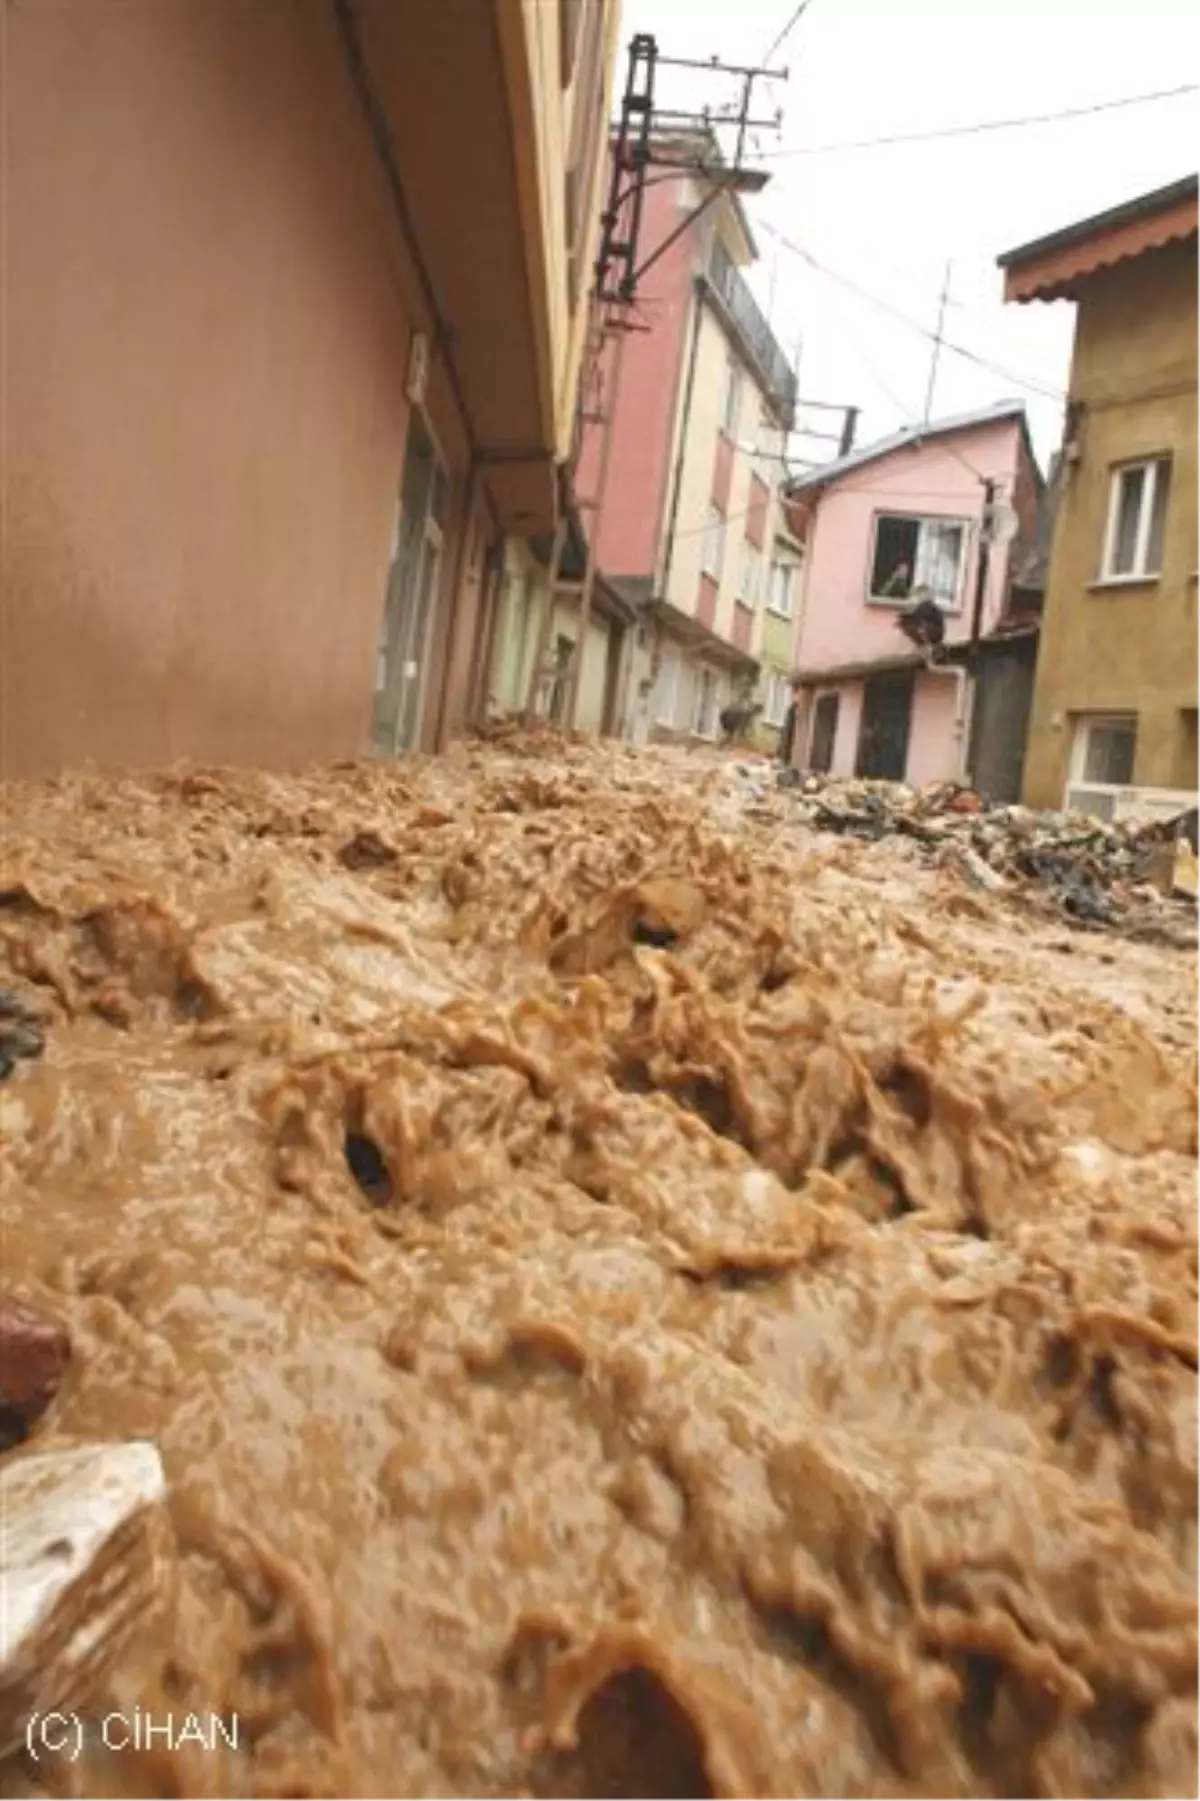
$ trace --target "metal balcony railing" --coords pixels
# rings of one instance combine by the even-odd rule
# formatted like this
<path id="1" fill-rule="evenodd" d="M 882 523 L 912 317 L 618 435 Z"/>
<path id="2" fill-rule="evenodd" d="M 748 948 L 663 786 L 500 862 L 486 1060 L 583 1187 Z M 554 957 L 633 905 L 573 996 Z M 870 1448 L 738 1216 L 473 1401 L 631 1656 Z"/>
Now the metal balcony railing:
<path id="1" fill-rule="evenodd" d="M 795 373 L 741 274 L 719 238 L 713 238 L 706 274 L 707 284 L 719 301 L 745 352 L 753 363 L 789 429 L 794 422 L 797 393 Z"/>

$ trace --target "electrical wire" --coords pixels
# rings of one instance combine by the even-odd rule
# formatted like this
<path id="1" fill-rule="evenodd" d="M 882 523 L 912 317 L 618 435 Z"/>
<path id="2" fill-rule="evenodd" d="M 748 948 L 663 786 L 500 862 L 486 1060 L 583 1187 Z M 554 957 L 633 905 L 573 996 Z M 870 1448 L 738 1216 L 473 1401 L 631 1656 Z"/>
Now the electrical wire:
<path id="1" fill-rule="evenodd" d="M 850 278 L 840 274 L 821 262 L 809 251 L 769 224 L 760 221 L 760 228 L 777 239 L 787 249 L 829 280 L 849 290 L 933 342 L 939 341 L 938 334 L 918 320 Z M 1023 376 L 957 343 L 943 335 L 940 339 L 943 348 L 1040 397 L 1060 403 L 1066 400 L 1066 392 L 1035 379 Z"/>
<path id="2" fill-rule="evenodd" d="M 761 60 L 764 67 L 769 65 L 773 56 L 777 53 L 809 7 L 811 0 L 799 0 L 799 2 Z"/>
<path id="3" fill-rule="evenodd" d="M 941 501 L 963 508 L 967 503 L 961 490 L 954 491 L 931 489 L 904 489 L 881 486 L 865 486 L 856 484 L 853 494 L 902 501 L 926 502 Z M 698 536 L 711 529 L 714 522 L 707 520 L 702 523 L 677 530 L 674 534 L 676 540 Z M 722 517 L 722 524 L 726 526 L 741 522 L 759 509 L 756 505 Z M 809 466 L 815 475 L 830 465 L 814 464 Z M 970 473 L 977 475 L 973 467 Z"/>
<path id="4" fill-rule="evenodd" d="M 951 293 L 945 293 L 946 309 L 965 315 L 965 322 L 973 323 L 976 328 L 987 333 L 999 342 L 1003 339 L 1001 354 L 1007 355 L 1011 349 L 1020 357 L 1029 347 L 1023 343 L 1018 350 L 1015 338 L 1009 338 L 990 315 L 984 312 L 978 303 L 963 299 Z M 927 289 L 929 285 L 928 271 L 923 275 L 911 266 L 903 266 L 890 258 L 881 256 L 876 250 L 873 261 L 911 288 Z M 1046 377 L 1047 384 L 1052 385 L 1051 378 Z"/>
<path id="5" fill-rule="evenodd" d="M 841 312 L 836 316 L 840 327 L 852 348 L 871 376 L 902 418 L 912 418 L 912 413 L 880 371 Z M 941 440 L 943 448 L 978 482 L 985 483 L 989 479 L 959 449 L 948 436 Z"/>
<path id="6" fill-rule="evenodd" d="M 1190 83 L 1173 88 L 1117 98 L 1085 106 L 1064 109 L 1054 112 L 950 126 L 925 131 L 898 133 L 868 139 L 845 141 L 821 145 L 796 146 L 763 153 L 765 158 L 778 159 L 839 153 L 982 134 L 1048 124 L 1181 97 L 1196 92 L 1198 84 Z"/>

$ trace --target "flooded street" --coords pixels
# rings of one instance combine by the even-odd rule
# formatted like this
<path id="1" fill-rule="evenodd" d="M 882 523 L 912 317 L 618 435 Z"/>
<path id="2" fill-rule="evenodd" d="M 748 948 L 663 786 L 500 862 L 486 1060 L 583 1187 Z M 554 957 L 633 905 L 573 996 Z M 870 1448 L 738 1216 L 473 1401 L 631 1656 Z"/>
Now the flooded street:
<path id="1" fill-rule="evenodd" d="M 752 799 L 721 756 L 519 740 L 412 763 L 346 766 L 292 778 L 219 770 L 11 785 L 0 906 L 0 983 L 44 1015 L 45 1051 L 0 1084 L 0 1208 L 6 1285 L 68 1323 L 74 1358 L 60 1395 L 25 1447 L 147 1437 L 162 1451 L 177 1549 L 175 1590 L 111 1681 L 109 1705 L 235 1718 L 237 1746 L 88 1747 L 78 1762 L 0 1763 L 0 1795 L 1174 1796 L 1196 1789 L 1195 954 L 1068 929 L 883 845 L 818 836 Z"/>

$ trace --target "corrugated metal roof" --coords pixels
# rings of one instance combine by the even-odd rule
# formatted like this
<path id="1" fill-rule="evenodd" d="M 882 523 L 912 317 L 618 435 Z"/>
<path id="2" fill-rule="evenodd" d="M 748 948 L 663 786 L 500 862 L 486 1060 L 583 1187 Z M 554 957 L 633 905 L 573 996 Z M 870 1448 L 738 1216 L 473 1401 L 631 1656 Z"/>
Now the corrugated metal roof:
<path id="1" fill-rule="evenodd" d="M 1002 400 L 972 412 L 930 422 L 926 425 L 910 426 L 816 469 L 803 478 L 788 485 L 788 494 L 799 495 L 825 485 L 849 472 L 907 447 L 915 447 L 927 441 L 1013 418 L 1025 422 L 1025 404 L 1017 400 Z"/>

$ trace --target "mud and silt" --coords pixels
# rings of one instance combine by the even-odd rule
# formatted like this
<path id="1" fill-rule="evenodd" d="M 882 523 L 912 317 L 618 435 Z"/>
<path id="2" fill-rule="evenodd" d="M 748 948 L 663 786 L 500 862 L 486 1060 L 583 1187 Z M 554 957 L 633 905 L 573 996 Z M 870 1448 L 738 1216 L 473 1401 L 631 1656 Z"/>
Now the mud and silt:
<path id="1" fill-rule="evenodd" d="M 73 779 L 7 793 L 0 978 L 44 1017 L 45 1051 L 0 1085 L 5 1279 L 23 1301 L 50 1305 L 72 1329 L 74 1364 L 28 1450 L 93 1438 L 152 1437 L 165 1458 L 180 1565 L 175 1594 L 97 1704 L 237 1717 L 238 1744 L 86 1752 L 80 1764 L 0 1765 L 0 1793 L 342 1795 L 1184 1795 L 1196 1787 L 1196 1308 L 1194 958 L 1052 931 L 881 853 L 746 819 L 715 762 L 580 749 L 525 755 L 480 749 L 440 764 L 338 769 L 295 780 L 225 772 Z"/>

